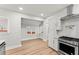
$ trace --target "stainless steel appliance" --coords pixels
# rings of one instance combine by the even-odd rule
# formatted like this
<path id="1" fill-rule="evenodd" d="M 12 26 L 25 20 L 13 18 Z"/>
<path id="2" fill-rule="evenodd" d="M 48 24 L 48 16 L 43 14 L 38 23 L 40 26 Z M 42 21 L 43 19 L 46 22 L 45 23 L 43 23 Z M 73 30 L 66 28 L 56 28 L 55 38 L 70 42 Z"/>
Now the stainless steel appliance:
<path id="1" fill-rule="evenodd" d="M 60 37 L 58 41 L 59 45 L 59 52 L 66 55 L 79 55 L 79 39 L 75 38 L 67 37 L 64 36 Z"/>
<path id="2" fill-rule="evenodd" d="M 2 42 L 0 45 L 0 55 L 5 55 L 5 50 L 6 52 L 5 47 L 5 42 Z"/>

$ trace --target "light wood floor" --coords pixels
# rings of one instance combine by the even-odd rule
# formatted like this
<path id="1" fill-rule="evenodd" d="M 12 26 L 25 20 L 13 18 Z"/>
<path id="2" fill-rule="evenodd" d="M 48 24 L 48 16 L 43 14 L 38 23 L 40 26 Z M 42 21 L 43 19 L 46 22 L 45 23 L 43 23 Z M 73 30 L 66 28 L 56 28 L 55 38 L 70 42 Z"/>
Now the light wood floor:
<path id="1" fill-rule="evenodd" d="M 23 41 L 22 43 L 22 47 L 20 47 L 8 50 L 7 52 L 6 50 L 6 55 L 58 55 L 54 50 L 48 47 L 47 42 L 44 41 L 40 39 L 32 39 L 34 40 Z"/>

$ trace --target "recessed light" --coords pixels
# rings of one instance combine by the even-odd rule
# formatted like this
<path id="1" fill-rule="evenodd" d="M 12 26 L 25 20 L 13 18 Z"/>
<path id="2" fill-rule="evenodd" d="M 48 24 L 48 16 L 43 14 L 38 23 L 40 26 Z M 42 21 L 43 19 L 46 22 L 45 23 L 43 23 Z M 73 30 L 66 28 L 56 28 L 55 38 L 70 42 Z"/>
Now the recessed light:
<path id="1" fill-rule="evenodd" d="M 23 8 L 21 7 L 19 7 L 19 10 L 23 10 Z"/>
<path id="2" fill-rule="evenodd" d="M 44 14 L 42 13 L 39 15 L 44 16 Z"/>
<path id="3" fill-rule="evenodd" d="M 29 28 L 30 28 L 30 26 L 26 27 Z"/>

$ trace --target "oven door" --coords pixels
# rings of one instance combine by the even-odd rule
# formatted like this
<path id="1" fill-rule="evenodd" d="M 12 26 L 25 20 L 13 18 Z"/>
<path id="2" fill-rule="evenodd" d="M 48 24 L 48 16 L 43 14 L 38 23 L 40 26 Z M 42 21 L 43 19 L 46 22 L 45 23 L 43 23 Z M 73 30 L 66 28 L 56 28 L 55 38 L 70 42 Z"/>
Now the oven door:
<path id="1" fill-rule="evenodd" d="M 74 45 L 61 41 L 59 41 L 59 52 L 63 53 L 61 54 L 70 55 L 78 55 L 78 46 Z"/>

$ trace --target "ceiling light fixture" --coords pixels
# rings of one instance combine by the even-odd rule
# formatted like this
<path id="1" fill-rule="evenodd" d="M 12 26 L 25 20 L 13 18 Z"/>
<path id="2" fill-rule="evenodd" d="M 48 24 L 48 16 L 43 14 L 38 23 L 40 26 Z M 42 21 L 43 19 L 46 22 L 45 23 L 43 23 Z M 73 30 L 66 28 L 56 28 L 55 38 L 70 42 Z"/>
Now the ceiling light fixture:
<path id="1" fill-rule="evenodd" d="M 19 7 L 19 10 L 23 10 L 23 8 L 21 7 Z"/>
<path id="2" fill-rule="evenodd" d="M 42 13 L 39 15 L 44 16 L 44 14 Z"/>

